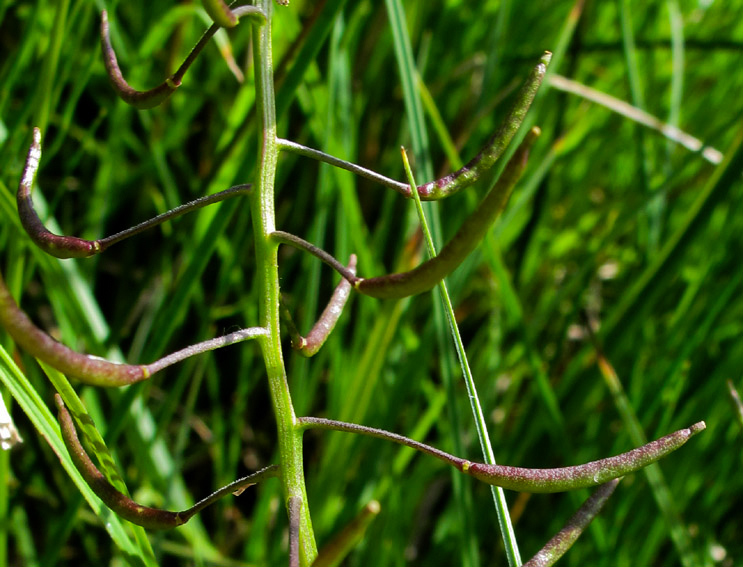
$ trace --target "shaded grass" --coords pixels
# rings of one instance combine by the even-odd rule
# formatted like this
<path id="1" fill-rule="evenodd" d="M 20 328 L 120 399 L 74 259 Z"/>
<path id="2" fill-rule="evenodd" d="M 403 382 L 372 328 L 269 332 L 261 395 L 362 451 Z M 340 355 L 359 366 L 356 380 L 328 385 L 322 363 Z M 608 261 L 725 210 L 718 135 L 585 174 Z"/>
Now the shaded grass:
<path id="1" fill-rule="evenodd" d="M 607 356 L 622 378 L 628 406 L 649 438 L 705 418 L 709 430 L 660 464 L 698 565 L 707 565 L 724 548 L 728 566 L 741 562 L 741 434 L 725 381 L 740 383 L 741 335 L 741 190 L 737 160 L 716 192 L 713 166 L 653 133 L 638 142 L 638 125 L 595 105 L 545 89 L 530 119 L 545 131 L 507 213 L 479 252 L 450 278 L 450 289 L 499 462 L 531 466 L 571 464 L 626 450 L 634 443 L 586 348 L 574 339 L 585 308 L 599 319 Z M 32 252 L 15 222 L 12 197 L 33 126 L 48 123 L 37 197 L 64 232 L 96 237 L 190 199 L 250 179 L 255 148 L 251 70 L 239 86 L 215 48 L 209 48 L 168 106 L 148 113 L 133 111 L 115 100 L 103 72 L 96 39 L 96 12 L 104 3 L 112 14 L 112 33 L 126 76 L 142 88 L 158 83 L 204 28 L 174 2 L 91 3 L 0 3 L 0 144 L 0 237 L 3 275 L 30 314 L 68 344 L 99 354 L 148 361 L 164 352 L 254 322 L 257 302 L 252 278 L 250 220 L 239 202 L 200 212 L 87 262 L 59 263 Z M 716 2 L 706 9 L 679 1 L 673 21 L 664 3 L 587 3 L 579 21 L 571 1 L 542 6 L 498 4 L 404 2 L 408 33 L 421 78 L 440 116 L 437 136 L 429 141 L 430 171 L 416 148 L 417 177 L 449 171 L 454 152 L 438 139 L 449 137 L 464 160 L 474 154 L 507 109 L 511 78 L 523 78 L 543 49 L 555 50 L 554 71 L 634 104 L 626 60 L 631 57 L 645 110 L 725 152 L 740 129 L 742 76 L 726 42 L 741 42 L 741 8 Z M 249 344 L 180 365 L 153 383 L 114 393 L 77 387 L 134 495 L 147 503 L 180 509 L 208 490 L 273 461 L 274 428 L 260 358 Z M 470 459 L 479 455 L 474 430 L 463 417 L 455 428 L 445 404 L 468 416 L 465 390 L 442 385 L 451 351 L 439 344 L 433 294 L 396 304 L 355 297 L 324 350 L 311 361 L 288 358 L 290 385 L 301 413 L 354 420 L 424 439 L 445 449 L 455 436 Z M 459 564 L 466 552 L 471 563 L 506 565 L 487 488 L 464 481 L 473 496 L 467 533 L 477 547 L 476 555 L 462 549 L 459 503 L 452 493 L 450 472 L 420 456 L 370 440 L 315 433 L 307 435 L 308 487 L 319 540 L 326 541 L 372 498 L 381 498 L 382 511 L 349 565 Z M 397 148 L 413 145 L 385 3 L 327 1 L 289 68 L 279 92 L 281 134 L 404 179 Z M 361 275 L 374 275 L 419 261 L 409 204 L 392 192 L 294 156 L 281 157 L 277 223 L 343 257 L 359 253 Z M 7 553 L 0 564 L 39 564 L 41 557 L 104 563 L 125 555 L 94 518 L 30 422 L 16 409 L 13 413 L 26 443 L 0 462 L 5 491 Z M 283 517 L 275 515 L 279 489 L 271 484 L 224 502 L 175 532 L 148 536 L 157 561 L 202 563 L 219 555 L 247 564 L 284 564 Z M 642 474 L 625 480 L 602 514 L 602 530 L 579 540 L 560 565 L 678 565 L 681 560 Z M 578 507 L 573 497 L 507 495 L 522 553 L 529 557 Z M 313 260 L 281 249 L 282 284 L 299 321 L 308 326 L 336 280 Z M 295 1 L 276 15 L 276 61 L 280 60 L 320 3 Z M 485 189 L 485 183 L 438 205 L 442 241 L 452 234 Z M 35 362 L 18 356 L 30 384 L 51 408 L 51 389 Z M 247 60 L 249 33 L 239 28 L 228 36 L 239 63 Z M 66 24 L 54 34 L 58 10 Z M 546 408 L 550 389 L 558 412 Z"/>

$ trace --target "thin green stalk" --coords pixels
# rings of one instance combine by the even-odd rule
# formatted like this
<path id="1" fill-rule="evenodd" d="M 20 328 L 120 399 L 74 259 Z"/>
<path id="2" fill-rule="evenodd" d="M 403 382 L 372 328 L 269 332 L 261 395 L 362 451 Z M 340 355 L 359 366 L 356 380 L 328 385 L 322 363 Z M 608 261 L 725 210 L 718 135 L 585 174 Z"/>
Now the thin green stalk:
<path id="1" fill-rule="evenodd" d="M 280 327 L 280 294 L 277 253 L 279 244 L 269 236 L 275 231 L 274 186 L 279 149 L 277 142 L 275 96 L 274 92 L 271 32 L 273 9 L 272 0 L 258 0 L 256 5 L 266 16 L 268 23 L 263 26 L 253 26 L 253 41 L 257 110 L 259 121 L 259 157 L 254 192 L 250 197 L 254 235 L 259 294 L 262 299 L 259 305 L 259 318 L 261 326 L 267 330 L 268 336 L 261 344 L 277 426 L 280 459 L 282 472 L 281 477 L 285 506 L 292 502 L 299 502 L 299 553 L 301 565 L 310 565 L 318 554 L 310 516 L 304 480 L 302 445 L 302 433 L 295 428 L 296 419 L 287 382 L 281 346 Z"/>
<path id="2" fill-rule="evenodd" d="M 479 400 L 475 383 L 468 361 L 465 349 L 457 325 L 451 300 L 444 279 L 438 285 L 444 308 L 460 362 L 481 447 L 487 464 L 496 464 L 495 457 L 490 440 L 484 415 Z M 521 558 L 503 489 L 495 486 L 490 486 L 493 496 L 508 560 L 511 567 L 517 567 L 521 565 Z M 417 185 L 404 148 L 402 154 L 406 173 L 410 183 L 411 189 L 430 257 L 434 258 L 436 254 L 435 247 L 417 191 L 413 190 Z"/>

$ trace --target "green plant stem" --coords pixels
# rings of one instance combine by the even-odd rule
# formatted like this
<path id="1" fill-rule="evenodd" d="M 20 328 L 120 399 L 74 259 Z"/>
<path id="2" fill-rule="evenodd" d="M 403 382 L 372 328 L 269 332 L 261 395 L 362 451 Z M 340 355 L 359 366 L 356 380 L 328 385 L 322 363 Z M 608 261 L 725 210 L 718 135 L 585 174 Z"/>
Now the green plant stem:
<path id="1" fill-rule="evenodd" d="M 302 503 L 299 514 L 299 552 L 301 565 L 310 565 L 318 554 L 308 507 L 304 479 L 301 431 L 297 428 L 282 355 L 280 333 L 280 293 L 277 255 L 278 243 L 269 236 L 275 231 L 274 186 L 278 153 L 272 55 L 271 28 L 273 9 L 272 0 L 257 0 L 256 5 L 266 16 L 268 23 L 263 26 L 253 26 L 253 39 L 257 108 L 259 123 L 259 159 L 254 192 L 250 197 L 256 256 L 256 270 L 260 292 L 259 317 L 261 326 L 268 330 L 268 336 L 261 344 L 277 426 L 280 460 L 282 472 L 281 478 L 284 501 L 288 511 L 290 501 Z"/>

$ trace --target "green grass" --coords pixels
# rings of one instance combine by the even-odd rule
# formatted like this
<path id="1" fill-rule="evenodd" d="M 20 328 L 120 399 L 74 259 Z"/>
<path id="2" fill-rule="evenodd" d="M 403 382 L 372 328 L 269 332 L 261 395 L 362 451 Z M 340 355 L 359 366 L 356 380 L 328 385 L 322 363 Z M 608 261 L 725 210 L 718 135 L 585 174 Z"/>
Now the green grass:
<path id="1" fill-rule="evenodd" d="M 408 147 L 419 183 L 473 157 L 503 116 L 515 90 L 545 49 L 556 52 L 550 71 L 625 101 L 718 149 L 729 158 L 719 167 L 623 115 L 572 94 L 544 87 L 527 121 L 544 130 L 508 208 L 484 243 L 447 282 L 498 463 L 540 468 L 580 463 L 629 449 L 637 443 L 705 419 L 708 429 L 658 465 L 658 472 L 626 477 L 598 519 L 558 565 L 634 566 L 742 565 L 743 431 L 726 380 L 741 390 L 743 349 L 741 155 L 743 7 L 734 2 L 591 2 L 576 21 L 573 3 L 312 1 L 294 0 L 289 8 L 277 8 L 274 34 L 280 135 L 405 180 L 398 147 Z M 62 233 L 102 237 L 192 198 L 251 180 L 256 154 L 252 67 L 239 85 L 214 44 L 208 47 L 168 104 L 152 111 L 135 111 L 116 99 L 103 68 L 97 36 L 98 11 L 109 10 L 112 35 L 125 77 L 140 89 L 155 85 L 180 62 L 206 25 L 193 8 L 176 2 L 13 2 L 0 0 L 0 264 L 4 279 L 33 319 L 70 346 L 107 357 L 146 362 L 194 342 L 255 323 L 258 301 L 254 279 L 251 222 L 245 203 L 228 202 L 155 229 L 88 261 L 56 261 L 32 249 L 16 218 L 14 195 L 34 125 L 44 128 L 44 152 L 34 201 Z M 0 565 L 284 565 L 287 554 L 279 482 L 271 481 L 221 502 L 176 531 L 145 534 L 88 506 L 76 475 L 54 455 L 60 444 L 51 414 L 53 389 L 43 370 L 0 333 L 0 341 L 11 357 L 0 368 L 23 444 L 0 457 Z M 73 386 L 96 424 L 132 496 L 146 504 L 181 510 L 222 485 L 276 460 L 275 433 L 262 360 L 255 344 L 247 343 L 177 365 L 148 383 L 117 392 Z M 405 434 L 476 460 L 481 454 L 454 348 L 436 291 L 399 303 L 354 296 L 324 350 L 308 361 L 285 350 L 290 385 L 297 413 L 353 421 Z M 406 448 L 341 433 L 311 432 L 306 435 L 307 486 L 316 534 L 321 547 L 375 498 L 382 509 L 346 565 L 507 565 L 489 487 L 453 475 L 443 466 Z M 281 156 L 277 184 L 277 224 L 342 258 L 358 253 L 360 275 L 370 276 L 414 265 L 424 258 L 413 204 L 395 193 L 303 157 Z M 535 553 L 567 520 L 588 493 L 528 496 L 506 492 L 521 557 Z M 284 247 L 279 251 L 283 291 L 301 331 L 308 331 L 337 278 L 313 258 Z M 426 209 L 439 247 L 457 228 L 488 187 L 483 183 Z M 602 324 L 597 335 L 619 382 L 604 382 L 589 341 L 575 339 L 585 310 Z M 248 60 L 249 31 L 241 25 L 227 34 L 238 65 Z M 407 26 L 392 25 L 387 9 L 401 4 Z M 395 51 L 403 42 L 412 47 L 408 56 Z M 680 518 L 663 509 L 669 497 Z"/>

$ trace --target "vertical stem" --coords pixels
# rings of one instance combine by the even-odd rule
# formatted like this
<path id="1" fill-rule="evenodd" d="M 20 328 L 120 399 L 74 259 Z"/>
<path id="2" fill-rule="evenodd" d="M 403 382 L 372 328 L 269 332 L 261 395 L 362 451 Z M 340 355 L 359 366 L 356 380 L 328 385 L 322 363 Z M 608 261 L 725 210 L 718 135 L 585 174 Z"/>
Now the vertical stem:
<path id="1" fill-rule="evenodd" d="M 255 188 L 250 200 L 254 231 L 257 271 L 262 300 L 259 308 L 260 324 L 268 330 L 268 337 L 261 343 L 277 425 L 283 495 L 288 510 L 290 501 L 301 504 L 299 522 L 299 553 L 301 566 L 310 565 L 318 553 L 311 522 L 304 481 L 302 450 L 302 433 L 295 428 L 296 420 L 287 381 L 280 340 L 279 313 L 279 301 L 280 297 L 277 256 L 278 244 L 270 239 L 269 235 L 275 230 L 274 201 L 274 184 L 278 152 L 276 133 L 276 119 L 272 56 L 271 29 L 273 9 L 272 0 L 256 0 L 255 4 L 267 16 L 267 25 L 253 27 L 254 62 L 256 78 L 257 108 L 259 120 L 259 158 Z"/>

